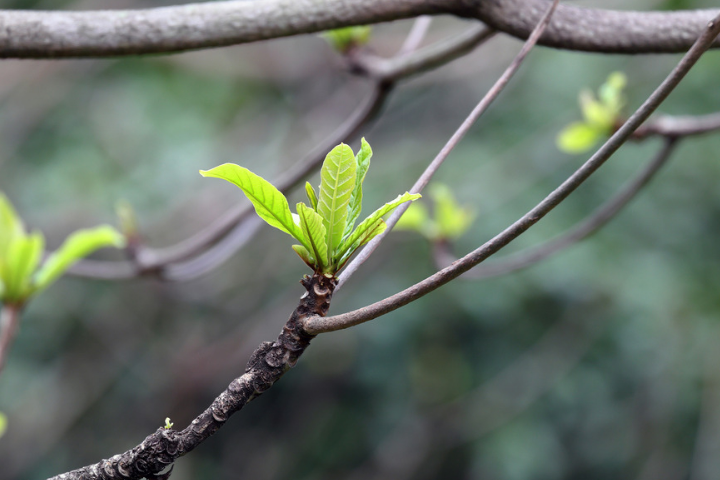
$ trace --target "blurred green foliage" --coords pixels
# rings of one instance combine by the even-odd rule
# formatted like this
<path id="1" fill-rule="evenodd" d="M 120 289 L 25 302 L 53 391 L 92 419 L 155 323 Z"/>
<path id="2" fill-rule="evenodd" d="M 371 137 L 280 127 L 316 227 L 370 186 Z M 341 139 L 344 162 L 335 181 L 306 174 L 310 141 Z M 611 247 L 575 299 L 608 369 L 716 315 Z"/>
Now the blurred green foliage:
<path id="1" fill-rule="evenodd" d="M 614 480 L 618 478 L 659 478 L 655 470 L 687 478 L 703 418 L 702 397 L 718 373 L 712 360 L 718 342 L 720 237 L 719 135 L 708 135 L 683 141 L 673 161 L 628 209 L 592 238 L 526 271 L 479 283 L 458 281 L 391 314 L 357 328 L 318 337 L 293 371 L 234 417 L 205 445 L 178 461 L 172 479 L 419 479 L 464 478 Z M 338 70 L 336 60 L 316 37 L 300 37 L 258 44 L 177 55 L 117 60 L 2 63 L 0 101 L 0 187 L 20 210 L 27 225 L 43 231 L 52 250 L 74 229 L 107 220 L 120 197 L 133 204 L 142 236 L 153 246 L 169 245 L 200 230 L 238 201 L 236 188 L 202 181 L 197 169 L 235 161 L 273 181 L 348 116 L 368 91 L 367 85 Z M 168 415 L 182 429 L 240 372 L 257 344 L 275 337 L 303 292 L 297 281 L 307 268 L 293 258 L 281 233 L 265 228 L 223 267 L 186 284 L 161 284 L 150 279 L 113 283 L 74 279 L 62 280 L 29 306 L 0 381 L 0 410 L 9 417 L 7 433 L 0 439 L 0 479 L 40 480 L 134 447 Z M 478 212 L 468 231 L 453 243 L 458 254 L 472 250 L 524 213 L 578 167 L 580 159 L 557 153 L 555 133 L 577 117 L 576 92 L 622 70 L 631 80 L 626 89 L 628 111 L 637 107 L 677 62 L 678 55 L 624 57 L 542 49 L 533 50 L 521 72 L 438 172 L 438 181 L 452 186 L 457 202 Z M 520 42 L 500 37 L 466 58 L 397 87 L 380 119 L 362 131 L 376 151 L 363 194 L 367 203 L 378 205 L 413 182 L 514 55 Z M 427 240 L 401 232 L 388 240 L 333 299 L 332 314 L 363 306 L 409 286 L 434 272 Z M 624 146 L 583 188 L 498 256 L 544 241 L 576 223 L 619 188 L 660 145 L 652 141 Z M 667 114 L 704 114 L 720 107 L 720 53 L 710 52 L 660 109 Z M 372 46 L 392 52 L 410 25 L 399 22 L 374 28 Z M 435 19 L 429 38 L 440 39 L 467 26 L 457 19 Z M 719 454 L 703 458 L 717 473 Z M 636 9 L 657 7 L 659 2 L 633 2 Z M 106 251 L 97 258 L 119 259 L 119 252 Z M 696 9 L 713 2 L 687 2 Z"/>
<path id="2" fill-rule="evenodd" d="M 626 101 L 623 95 L 623 91 L 627 83 L 625 75 L 620 72 L 613 72 L 599 88 L 597 98 L 591 90 L 584 89 L 580 92 L 579 101 L 584 120 L 572 123 L 567 126 L 558 134 L 557 143 L 559 149 L 568 153 L 581 153 L 589 150 L 602 139 L 610 136 L 621 120 L 620 116 Z"/>

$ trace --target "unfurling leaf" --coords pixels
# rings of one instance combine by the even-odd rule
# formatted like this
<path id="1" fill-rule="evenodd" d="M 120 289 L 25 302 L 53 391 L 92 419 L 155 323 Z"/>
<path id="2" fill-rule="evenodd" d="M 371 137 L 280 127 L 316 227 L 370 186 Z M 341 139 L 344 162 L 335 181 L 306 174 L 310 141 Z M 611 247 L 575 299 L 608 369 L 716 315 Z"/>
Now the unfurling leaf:
<path id="1" fill-rule="evenodd" d="M 381 234 L 386 230 L 387 226 L 383 219 L 381 218 L 374 223 L 356 240 L 353 243 L 337 261 L 338 266 L 338 270 L 342 268 L 347 261 L 358 248 L 364 245 L 377 236 Z"/>
<path id="2" fill-rule="evenodd" d="M 354 154 L 350 147 L 344 144 L 340 144 L 327 155 L 321 170 L 321 183 L 318 204 L 318 212 L 321 216 L 326 230 L 327 239 L 326 239 L 328 258 L 332 258 L 333 253 L 340 244 L 345 230 L 348 214 L 348 204 L 355 185 L 357 166 Z"/>
<path id="3" fill-rule="evenodd" d="M 7 258 L 7 250 L 14 237 L 21 235 L 24 235 L 24 227 L 22 222 L 13 207 L 3 193 L 0 191 L 0 259 Z"/>
<path id="4" fill-rule="evenodd" d="M 311 247 L 311 252 L 317 263 L 318 270 L 325 272 L 329 264 L 326 242 L 326 231 L 324 226 L 322 217 L 311 208 L 302 203 L 297 203 L 297 210 L 300 220 L 301 228 Z"/>
<path id="5" fill-rule="evenodd" d="M 353 47 L 365 44 L 369 39 L 371 32 L 371 26 L 351 26 L 324 32 L 322 35 L 335 49 L 342 53 L 346 53 Z"/>
<path id="6" fill-rule="evenodd" d="M 300 257 L 307 265 L 313 269 L 317 268 L 315 259 L 312 255 L 304 246 L 300 245 L 292 245 L 292 248 Z"/>
<path id="7" fill-rule="evenodd" d="M 4 434 L 7 428 L 7 417 L 4 413 L 0 412 L 0 436 L 1 438 Z"/>
<path id="8" fill-rule="evenodd" d="M 35 276 L 34 287 L 36 291 L 44 289 L 59 277 L 75 262 L 101 248 L 113 246 L 121 249 L 125 243 L 124 237 L 113 228 L 109 226 L 101 226 L 95 228 L 76 231 L 68 237 L 58 250 L 51 254 Z"/>
<path id="9" fill-rule="evenodd" d="M 305 246 L 309 246 L 306 241 L 299 226 L 294 221 L 286 198 L 280 191 L 266 180 L 243 167 L 233 164 L 227 163 L 206 171 L 199 171 L 203 176 L 223 179 L 232 183 L 239 187 L 252 203 L 258 215 L 270 225 L 294 237 Z"/>
<path id="10" fill-rule="evenodd" d="M 377 228 L 377 221 L 403 203 L 421 198 L 421 194 L 411 194 L 407 192 L 399 196 L 393 201 L 387 203 L 367 217 L 364 221 L 360 223 L 353 233 L 340 245 L 333 259 L 335 261 L 342 259 L 349 251 L 352 255 L 352 248 L 356 243 L 360 239 L 370 230 Z"/>
<path id="11" fill-rule="evenodd" d="M 575 122 L 565 127 L 558 135 L 556 142 L 558 148 L 568 153 L 580 153 L 590 149 L 598 140 L 611 134 L 619 122 L 625 101 L 622 91 L 627 81 L 625 75 L 620 72 L 614 72 L 608 78 L 605 83 L 600 86 L 597 97 L 589 90 L 582 90 L 579 96 L 580 105 L 584 121 L 580 122 Z"/>
<path id="12" fill-rule="evenodd" d="M 3 295 L 3 300 L 10 303 L 17 302 L 24 302 L 29 295 L 32 279 L 32 275 L 35 271 L 41 258 L 44 246 L 44 238 L 38 231 L 28 235 L 22 234 L 14 237 L 7 250 L 7 256 L 4 261 L 2 283 L 4 284 Z"/>
<path id="13" fill-rule="evenodd" d="M 443 239 L 454 239 L 459 237 L 466 232 L 474 219 L 474 215 L 470 209 L 460 206 L 455 199 L 451 190 L 447 185 L 441 184 L 434 184 L 431 188 L 430 193 L 435 203 L 435 212 L 437 236 Z"/>
<path id="14" fill-rule="evenodd" d="M 430 221 L 428 210 L 420 201 L 412 204 L 399 219 L 394 228 L 394 230 L 412 230 L 424 234 L 425 232 L 426 226 Z"/>
<path id="15" fill-rule="evenodd" d="M 603 132 L 592 126 L 584 122 L 575 122 L 567 126 L 559 133 L 556 141 L 559 149 L 568 153 L 580 153 L 585 151 L 592 147 L 602 137 Z"/>
<path id="16" fill-rule="evenodd" d="M 308 182 L 307 181 L 305 186 L 306 192 L 306 194 L 313 210 L 317 211 L 317 207 L 318 201 L 316 193 L 312 185 Z"/>
<path id="17" fill-rule="evenodd" d="M 357 219 L 361 212 L 363 193 L 361 188 L 370 165 L 370 161 L 373 154 L 371 147 L 363 137 L 361 140 L 361 148 L 356 157 L 357 167 L 355 185 L 348 206 L 348 215 L 346 228 L 343 234 L 343 239 L 351 233 Z"/>

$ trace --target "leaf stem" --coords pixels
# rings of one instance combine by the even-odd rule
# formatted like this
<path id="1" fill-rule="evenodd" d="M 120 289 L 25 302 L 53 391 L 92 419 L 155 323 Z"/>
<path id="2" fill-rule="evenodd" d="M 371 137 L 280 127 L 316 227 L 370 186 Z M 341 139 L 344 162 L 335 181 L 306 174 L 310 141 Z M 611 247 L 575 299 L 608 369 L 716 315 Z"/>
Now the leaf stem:
<path id="1" fill-rule="evenodd" d="M 2 372 L 8 352 L 16 334 L 18 329 L 20 314 L 22 306 L 18 304 L 4 304 L 0 310 L 0 374 Z"/>

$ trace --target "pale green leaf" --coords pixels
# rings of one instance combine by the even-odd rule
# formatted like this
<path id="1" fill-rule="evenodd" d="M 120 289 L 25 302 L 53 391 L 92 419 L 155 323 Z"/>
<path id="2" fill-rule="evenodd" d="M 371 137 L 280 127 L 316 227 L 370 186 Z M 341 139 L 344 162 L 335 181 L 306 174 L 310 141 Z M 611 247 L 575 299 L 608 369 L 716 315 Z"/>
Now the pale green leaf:
<path id="1" fill-rule="evenodd" d="M 596 100 L 592 92 L 586 90 L 580 93 L 580 103 L 582 112 L 586 123 L 600 130 L 610 131 L 615 121 L 616 113 L 610 109 L 603 103 Z"/>
<path id="2" fill-rule="evenodd" d="M 386 230 L 387 226 L 383 219 L 379 218 L 351 245 L 349 247 L 339 260 L 337 270 L 341 269 L 347 261 L 358 248 L 364 245 L 377 236 L 381 234 Z"/>
<path id="3" fill-rule="evenodd" d="M 329 264 L 327 253 L 326 238 L 326 231 L 324 226 L 322 217 L 311 208 L 302 203 L 297 203 L 297 211 L 300 218 L 300 224 L 304 234 L 308 241 L 311 247 L 311 252 L 317 263 L 317 270 L 325 272 Z"/>
<path id="4" fill-rule="evenodd" d="M 308 199 L 313 210 L 317 211 L 318 205 L 318 201 L 316 193 L 312 185 L 308 182 L 306 182 L 305 188 Z"/>
<path id="5" fill-rule="evenodd" d="M 76 262 L 101 248 L 113 246 L 119 248 L 125 247 L 125 238 L 111 226 L 100 226 L 95 228 L 76 231 L 68 237 L 58 250 L 51 254 L 47 260 L 36 274 L 34 284 L 36 291 L 46 288 Z"/>
<path id="6" fill-rule="evenodd" d="M 300 241 L 304 246 L 308 247 L 307 243 L 299 226 L 295 223 L 286 198 L 279 190 L 266 180 L 243 167 L 233 164 L 227 163 L 206 171 L 199 171 L 203 176 L 223 179 L 238 186 L 245 194 L 252 203 L 258 215 L 270 225 L 290 235 Z"/>
<path id="7" fill-rule="evenodd" d="M 377 227 L 377 221 L 403 203 L 410 201 L 415 201 L 422 196 L 419 194 L 411 194 L 407 192 L 388 203 L 378 209 L 361 222 L 355 230 L 342 244 L 338 249 L 333 260 L 337 260 L 343 258 L 358 240 L 363 238 L 369 230 Z"/>
<path id="8" fill-rule="evenodd" d="M 431 222 L 427 209 L 421 202 L 416 202 L 411 205 L 400 218 L 395 225 L 394 230 L 409 230 L 416 231 L 424 235 L 428 223 Z"/>
<path id="9" fill-rule="evenodd" d="M 627 78 L 623 72 L 612 72 L 609 76 L 605 83 L 599 87 L 599 100 L 609 107 L 616 110 L 619 114 L 619 109 L 624 105 L 623 91 L 627 83 Z"/>
<path id="10" fill-rule="evenodd" d="M 363 137 L 361 140 L 361 148 L 356 157 L 357 168 L 356 173 L 355 186 L 348 205 L 348 215 L 346 227 L 342 237 L 344 238 L 352 232 L 355 223 L 361 212 L 363 194 L 362 187 L 367 171 L 368 171 L 373 153 L 371 147 Z"/>
<path id="11" fill-rule="evenodd" d="M 4 194 L 0 191 L 0 258 L 7 258 L 7 250 L 13 238 L 19 235 L 24 235 L 24 228 L 21 220 L 11 204 Z"/>
<path id="12" fill-rule="evenodd" d="M 2 437 L 6 431 L 7 430 L 8 420 L 7 422 L 7 417 L 4 413 L 0 412 L 0 437 Z"/>
<path id="13" fill-rule="evenodd" d="M 357 166 L 354 154 L 350 147 L 344 144 L 340 144 L 327 155 L 321 170 L 321 183 L 318 204 L 318 212 L 323 219 L 323 223 L 326 229 L 328 258 L 332 258 L 334 252 L 341 242 L 346 225 L 348 210 L 348 204 L 355 185 Z"/>
<path id="14" fill-rule="evenodd" d="M 590 149 L 604 134 L 604 132 L 584 122 L 575 122 L 564 128 L 558 135 L 556 139 L 557 146 L 560 150 L 571 154 L 584 152 Z"/>
<path id="15" fill-rule="evenodd" d="M 342 53 L 345 53 L 355 46 L 363 45 L 368 41 L 372 30 L 370 26 L 351 26 L 324 32 L 322 35 L 334 48 Z"/>
<path id="16" fill-rule="evenodd" d="M 469 209 L 461 207 L 455 199 L 451 190 L 447 185 L 441 184 L 434 184 L 431 188 L 430 192 L 435 202 L 435 213 L 438 232 L 437 233 L 442 239 L 454 239 L 461 236 L 469 227 L 474 219 L 474 215 Z"/>
<path id="17" fill-rule="evenodd" d="M 27 236 L 22 234 L 13 238 L 8 248 L 3 270 L 3 282 L 4 286 L 2 301 L 7 302 L 24 302 L 32 292 L 30 291 L 32 276 L 36 269 L 41 258 L 44 246 L 44 238 L 40 233 L 35 232 Z"/>
<path id="18" fill-rule="evenodd" d="M 317 263 L 312 255 L 304 246 L 300 245 L 292 245 L 292 248 L 308 266 L 314 270 Z"/>

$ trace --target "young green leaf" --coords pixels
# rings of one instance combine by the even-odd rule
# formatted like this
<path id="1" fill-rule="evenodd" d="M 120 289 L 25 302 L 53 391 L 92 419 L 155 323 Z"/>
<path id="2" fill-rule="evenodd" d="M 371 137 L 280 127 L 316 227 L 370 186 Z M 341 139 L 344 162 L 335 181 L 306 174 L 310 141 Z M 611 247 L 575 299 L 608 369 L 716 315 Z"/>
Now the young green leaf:
<path id="1" fill-rule="evenodd" d="M 307 196 L 311 206 L 314 211 L 317 211 L 318 203 L 318 201 L 316 193 L 312 185 L 308 182 L 306 182 L 305 188 Z"/>
<path id="2" fill-rule="evenodd" d="M 30 288 L 32 276 L 41 258 L 44 245 L 44 238 L 40 233 L 36 232 L 27 236 L 23 233 L 14 237 L 9 246 L 4 264 L 2 281 L 4 285 L 3 300 L 7 302 L 24 302 L 31 293 Z"/>
<path id="3" fill-rule="evenodd" d="M 335 49 L 342 53 L 346 53 L 352 48 L 356 46 L 365 44 L 369 39 L 371 31 L 371 26 L 350 26 L 324 32 L 322 35 Z"/>
<path id="4" fill-rule="evenodd" d="M 602 131 L 610 131 L 614 123 L 617 112 L 612 111 L 609 107 L 596 99 L 592 92 L 588 90 L 583 90 L 580 95 L 580 100 L 581 110 L 586 123 Z"/>
<path id="5" fill-rule="evenodd" d="M 392 201 L 387 203 L 374 212 L 358 225 L 354 232 L 343 242 L 337 250 L 333 260 L 336 261 L 342 259 L 348 252 L 355 243 L 366 235 L 368 231 L 377 228 L 377 220 L 393 210 L 403 203 L 410 201 L 415 201 L 422 196 L 419 194 L 411 194 L 407 192 L 401 195 Z"/>
<path id="6" fill-rule="evenodd" d="M 315 269 L 317 263 L 310 252 L 302 245 L 292 245 L 292 248 L 300 257 L 310 268 Z"/>
<path id="7" fill-rule="evenodd" d="M 0 436 L 1 438 L 4 434 L 7 428 L 7 417 L 4 413 L 0 412 Z"/>
<path id="8" fill-rule="evenodd" d="M 42 290 L 48 286 L 67 270 L 70 266 L 80 259 L 103 247 L 114 246 L 121 249 L 125 243 L 124 237 L 113 228 L 109 226 L 101 226 L 91 229 L 79 230 L 69 236 L 57 251 L 51 255 L 36 274 L 34 281 L 34 287 L 36 291 Z"/>
<path id="9" fill-rule="evenodd" d="M 3 193 L 0 191 L 0 258 L 7 258 L 7 250 L 13 238 L 19 235 L 24 235 L 24 228 L 22 222 L 13 207 Z"/>
<path id="10" fill-rule="evenodd" d="M 570 154 L 584 152 L 593 146 L 602 136 L 603 132 L 595 127 L 584 122 L 574 122 L 564 128 L 558 135 L 556 142 L 559 149 Z"/>
<path id="11" fill-rule="evenodd" d="M 270 225 L 290 235 L 309 248 L 300 228 L 293 219 L 286 197 L 275 187 L 266 180 L 243 167 L 233 164 L 227 163 L 206 171 L 199 171 L 202 176 L 223 179 L 238 186 L 245 194 L 252 203 L 258 215 Z"/>
<path id="12" fill-rule="evenodd" d="M 311 247 L 311 252 L 317 263 L 315 269 L 318 271 L 326 271 L 329 264 L 326 241 L 326 231 L 324 226 L 322 217 L 311 208 L 302 203 L 297 203 L 297 211 L 300 218 L 300 224 L 303 232 Z"/>
<path id="13" fill-rule="evenodd" d="M 327 246 L 328 258 L 332 258 L 333 253 L 341 242 L 345 230 L 348 213 L 348 204 L 355 185 L 357 166 L 354 154 L 350 147 L 344 144 L 340 144 L 327 155 L 321 170 L 321 182 L 318 206 L 318 213 L 322 216 L 327 236 Z"/>
<path id="14" fill-rule="evenodd" d="M 435 203 L 435 212 L 438 234 L 442 239 L 453 239 L 461 236 L 468 229 L 472 222 L 474 216 L 470 209 L 460 206 L 454 197 L 451 189 L 447 185 L 441 184 L 433 184 L 430 191 Z"/>
<path id="15" fill-rule="evenodd" d="M 383 219 L 380 218 L 368 228 L 363 235 L 354 242 L 346 251 L 338 261 L 338 266 L 337 270 L 340 270 L 344 266 L 347 261 L 358 248 L 367 243 L 375 237 L 381 234 L 386 230 L 387 226 Z"/>
<path id="16" fill-rule="evenodd" d="M 434 223 L 430 218 L 427 208 L 420 202 L 417 202 L 412 204 L 400 218 L 395 225 L 394 230 L 409 230 L 416 231 L 424 235 L 428 232 L 428 226 Z M 431 229 L 435 228 L 433 225 Z"/>
<path id="17" fill-rule="evenodd" d="M 343 238 L 347 237 L 352 231 L 356 221 L 361 212 L 363 193 L 361 188 L 368 170 L 373 153 L 371 147 L 363 137 L 361 140 L 361 148 L 356 157 L 357 166 L 356 175 L 355 186 L 348 205 L 348 215 L 346 228 L 343 234 Z"/>

